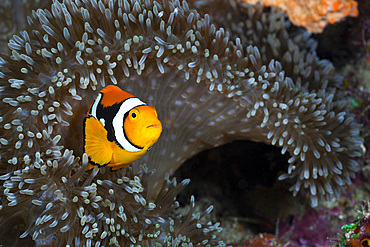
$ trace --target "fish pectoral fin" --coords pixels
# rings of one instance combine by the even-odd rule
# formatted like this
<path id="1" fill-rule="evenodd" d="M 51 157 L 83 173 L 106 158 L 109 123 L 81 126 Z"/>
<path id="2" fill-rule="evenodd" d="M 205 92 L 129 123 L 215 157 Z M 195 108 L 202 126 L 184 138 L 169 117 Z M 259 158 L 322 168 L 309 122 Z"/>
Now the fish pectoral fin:
<path id="1" fill-rule="evenodd" d="M 96 163 L 98 165 L 102 166 L 108 164 L 112 159 L 113 151 L 111 146 L 111 142 L 107 138 L 107 132 L 101 122 L 92 116 L 85 117 L 84 126 L 84 150 L 92 162 Z M 88 166 L 88 168 L 92 168 Z"/>
<path id="2" fill-rule="evenodd" d="M 147 143 L 149 144 L 145 145 L 141 151 L 148 152 L 146 151 L 150 150 L 153 144 L 151 143 Z"/>

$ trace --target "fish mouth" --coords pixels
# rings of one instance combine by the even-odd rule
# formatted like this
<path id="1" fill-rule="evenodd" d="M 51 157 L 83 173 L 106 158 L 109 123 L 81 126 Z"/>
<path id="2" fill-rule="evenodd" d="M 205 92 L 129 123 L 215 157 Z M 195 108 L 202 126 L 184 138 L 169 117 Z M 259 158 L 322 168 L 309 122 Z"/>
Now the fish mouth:
<path id="1" fill-rule="evenodd" d="M 150 125 L 149 125 L 145 128 L 159 128 L 160 126 L 160 124 L 152 124 Z"/>

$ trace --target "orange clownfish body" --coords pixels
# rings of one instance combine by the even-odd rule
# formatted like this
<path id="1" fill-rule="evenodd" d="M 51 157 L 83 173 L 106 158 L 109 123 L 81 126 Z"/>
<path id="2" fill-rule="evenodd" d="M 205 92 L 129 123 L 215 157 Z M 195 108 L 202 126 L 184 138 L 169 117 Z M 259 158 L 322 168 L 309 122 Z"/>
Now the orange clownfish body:
<path id="1" fill-rule="evenodd" d="M 109 85 L 101 90 L 96 98 L 91 105 L 87 116 L 84 121 L 84 152 L 88 155 L 90 162 L 86 170 L 92 169 L 93 165 L 102 166 L 109 166 L 113 170 L 117 170 L 126 167 L 136 160 L 142 157 L 147 151 L 158 139 L 162 131 L 162 126 L 158 118 L 155 108 L 146 104 L 134 96 L 113 85 Z"/>

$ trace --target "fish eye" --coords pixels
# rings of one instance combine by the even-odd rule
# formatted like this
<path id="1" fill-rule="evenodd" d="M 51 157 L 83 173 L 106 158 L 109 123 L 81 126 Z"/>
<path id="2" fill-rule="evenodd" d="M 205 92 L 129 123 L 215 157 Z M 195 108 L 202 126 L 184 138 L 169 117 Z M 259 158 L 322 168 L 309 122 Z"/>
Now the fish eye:
<path id="1" fill-rule="evenodd" d="M 132 109 L 129 114 L 131 120 L 135 121 L 135 120 L 139 119 L 140 114 L 138 110 L 136 109 Z"/>
<path id="2" fill-rule="evenodd" d="M 370 239 L 365 239 L 361 240 L 361 246 L 364 247 L 370 247 Z"/>

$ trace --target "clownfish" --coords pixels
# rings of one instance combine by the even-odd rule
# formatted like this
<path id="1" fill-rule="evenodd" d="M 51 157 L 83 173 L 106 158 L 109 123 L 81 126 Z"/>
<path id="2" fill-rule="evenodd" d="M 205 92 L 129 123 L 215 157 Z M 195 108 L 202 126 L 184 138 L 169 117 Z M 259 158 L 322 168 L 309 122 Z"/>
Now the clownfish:
<path id="1" fill-rule="evenodd" d="M 118 86 L 110 85 L 101 90 L 96 98 L 92 103 L 88 112 L 87 116 L 84 120 L 84 151 L 89 158 L 89 163 L 87 170 L 91 169 L 96 165 L 100 167 L 105 166 L 111 167 L 111 170 L 117 170 L 126 167 L 143 156 L 152 146 L 158 139 L 162 131 L 162 125 L 158 118 L 156 110 L 153 106 L 149 106 L 133 95 L 122 90 Z"/>

